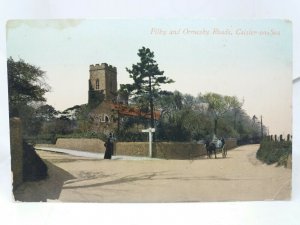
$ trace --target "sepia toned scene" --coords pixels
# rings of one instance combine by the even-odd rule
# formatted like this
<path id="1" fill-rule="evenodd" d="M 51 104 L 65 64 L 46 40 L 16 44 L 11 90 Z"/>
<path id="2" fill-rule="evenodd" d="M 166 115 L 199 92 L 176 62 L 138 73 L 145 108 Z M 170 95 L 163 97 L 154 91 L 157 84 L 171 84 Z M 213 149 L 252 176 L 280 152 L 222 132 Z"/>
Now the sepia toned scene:
<path id="1" fill-rule="evenodd" d="M 291 196 L 292 155 L 292 25 L 290 21 L 276 20 L 138 20 L 107 19 L 103 20 L 16 20 L 7 22 L 7 68 L 9 99 L 12 187 L 14 202 L 95 202 L 99 203 L 184 202 L 289 200 Z"/>

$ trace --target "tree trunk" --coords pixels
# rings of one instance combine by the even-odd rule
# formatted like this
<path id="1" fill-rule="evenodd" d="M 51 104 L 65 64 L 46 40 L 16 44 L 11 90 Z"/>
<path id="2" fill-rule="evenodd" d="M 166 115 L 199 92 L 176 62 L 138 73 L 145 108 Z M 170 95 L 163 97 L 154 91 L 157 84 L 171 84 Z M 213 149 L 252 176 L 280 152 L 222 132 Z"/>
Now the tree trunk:
<path id="1" fill-rule="evenodd" d="M 216 119 L 214 119 L 214 134 L 217 135 L 217 126 L 218 120 Z"/>
<path id="2" fill-rule="evenodd" d="M 234 130 L 236 130 L 236 123 L 237 111 L 235 111 L 234 116 Z"/>
<path id="3" fill-rule="evenodd" d="M 149 90 L 150 94 L 149 92 L 150 98 L 150 104 L 151 120 L 151 128 L 154 128 L 154 111 L 153 107 L 154 109 L 153 104 L 152 90 L 151 77 L 150 75 L 149 77 L 149 88 L 150 92 Z"/>

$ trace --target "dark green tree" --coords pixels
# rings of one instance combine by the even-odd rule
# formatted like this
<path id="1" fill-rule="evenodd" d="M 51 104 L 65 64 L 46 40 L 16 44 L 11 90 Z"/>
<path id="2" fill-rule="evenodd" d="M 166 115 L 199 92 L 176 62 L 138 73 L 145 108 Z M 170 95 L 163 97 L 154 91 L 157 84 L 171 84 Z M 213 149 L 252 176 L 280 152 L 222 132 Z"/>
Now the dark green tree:
<path id="1" fill-rule="evenodd" d="M 44 129 L 47 123 L 49 123 L 53 121 L 58 113 L 57 112 L 52 106 L 48 105 L 42 105 L 38 107 L 36 106 L 26 106 L 22 108 L 22 112 L 20 116 L 23 122 L 23 126 L 25 129 L 27 135 L 31 136 L 35 136 L 44 132 Z M 27 118 L 25 117 L 28 116 Z"/>
<path id="2" fill-rule="evenodd" d="M 52 106 L 47 104 L 41 106 L 35 110 L 35 117 L 43 122 L 46 122 L 51 121 L 57 116 L 59 112 L 55 110 L 56 109 Z"/>
<path id="3" fill-rule="evenodd" d="M 127 68 L 126 69 L 130 76 L 133 80 L 133 84 L 123 86 L 126 91 L 129 91 L 135 102 L 140 104 L 144 110 L 150 109 L 151 117 L 151 127 L 154 127 L 154 98 L 161 92 L 160 87 L 163 84 L 168 84 L 174 82 L 173 80 L 168 78 L 169 77 L 164 76 L 164 71 L 160 70 L 157 63 L 154 59 L 154 53 L 148 48 L 143 47 L 139 49 L 137 54 L 140 58 L 140 62 L 133 64 L 131 69 Z"/>
<path id="4" fill-rule="evenodd" d="M 9 108 L 11 117 L 16 116 L 20 116 L 21 109 L 35 102 L 43 102 L 46 100 L 44 96 L 50 89 L 49 85 L 45 81 L 45 72 L 40 69 L 40 68 L 30 64 L 21 59 L 15 62 L 11 56 L 7 61 L 8 84 L 9 100 Z"/>
<path id="5" fill-rule="evenodd" d="M 22 121 L 23 127 L 23 131 L 24 137 L 36 136 L 40 132 L 43 125 L 43 120 L 39 116 L 38 109 L 41 104 L 46 101 L 44 94 L 50 90 L 49 85 L 45 81 L 45 72 L 38 67 L 30 64 L 21 59 L 18 61 L 14 61 L 12 57 L 7 59 L 8 90 L 9 98 L 9 113 L 10 117 L 20 117 Z"/>

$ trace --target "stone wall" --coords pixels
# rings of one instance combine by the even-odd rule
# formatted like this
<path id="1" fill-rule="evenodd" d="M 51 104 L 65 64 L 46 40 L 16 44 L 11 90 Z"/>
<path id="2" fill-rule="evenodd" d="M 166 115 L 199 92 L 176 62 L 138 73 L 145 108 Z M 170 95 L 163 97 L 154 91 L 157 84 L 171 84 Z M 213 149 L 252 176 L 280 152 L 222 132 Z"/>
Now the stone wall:
<path id="1" fill-rule="evenodd" d="M 189 159 L 201 156 L 206 154 L 206 149 L 203 144 L 199 144 L 187 142 L 154 142 L 152 148 L 152 153 L 153 157 L 157 158 L 172 159 Z M 59 138 L 56 143 L 55 147 L 75 150 L 79 150 L 91 152 L 105 152 L 104 142 L 98 139 L 85 139 Z M 147 157 L 149 156 L 149 142 L 114 142 L 114 155 L 125 155 Z M 226 139 L 225 142 L 227 150 L 237 147 L 237 143 L 236 139 Z"/>
<path id="2" fill-rule="evenodd" d="M 233 148 L 237 147 L 237 139 L 233 138 L 228 138 L 230 139 L 225 139 L 225 146 L 227 150 L 233 149 Z"/>
<path id="3" fill-rule="evenodd" d="M 54 147 L 67 149 L 78 150 L 86 151 L 91 152 L 105 152 L 104 142 L 102 140 L 98 139 L 92 139 L 82 138 L 78 139 L 74 138 L 58 138 Z"/>
<path id="4" fill-rule="evenodd" d="M 204 155 L 206 155 L 206 149 L 204 144 L 200 144 L 184 142 L 159 142 L 154 144 L 153 153 L 153 157 L 157 158 L 170 159 L 190 159 Z"/>
<path id="5" fill-rule="evenodd" d="M 11 118 L 10 121 L 10 136 L 11 156 L 11 168 L 13 175 L 13 187 L 14 189 L 23 182 L 23 148 L 22 129 L 21 120 L 18 118 Z"/>
<path id="6" fill-rule="evenodd" d="M 140 156 L 145 157 L 149 156 L 149 143 L 147 142 L 116 142 L 114 145 L 114 154 L 117 155 L 123 155 Z"/>
<path id="7" fill-rule="evenodd" d="M 153 153 L 153 157 L 157 158 L 172 159 L 189 159 L 201 156 L 206 155 L 206 149 L 204 144 L 200 144 L 185 142 L 157 142 L 153 144 L 152 149 Z M 144 156 L 147 157 L 149 154 L 149 142 L 116 142 L 115 145 L 115 154 L 118 155 Z M 225 142 L 227 150 L 234 149 L 237 145 L 236 139 L 226 139 Z"/>
<path id="8" fill-rule="evenodd" d="M 118 116 L 118 115 L 117 111 L 113 111 L 111 106 L 111 102 L 107 101 L 104 101 L 100 104 L 90 112 L 90 118 L 92 122 L 91 130 L 97 133 L 103 133 L 107 135 L 111 132 L 112 132 L 117 128 L 118 124 L 117 120 Z"/>

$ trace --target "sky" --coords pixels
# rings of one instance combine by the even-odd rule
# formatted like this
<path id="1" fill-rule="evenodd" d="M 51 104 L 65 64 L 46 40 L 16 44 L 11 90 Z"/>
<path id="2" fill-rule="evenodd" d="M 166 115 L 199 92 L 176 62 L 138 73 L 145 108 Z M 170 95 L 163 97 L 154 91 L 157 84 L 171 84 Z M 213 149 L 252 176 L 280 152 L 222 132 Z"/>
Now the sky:
<path id="1" fill-rule="evenodd" d="M 285 20 L 226 20 L 166 19 L 162 20 L 128 19 L 105 19 L 99 20 L 17 20 L 7 22 L 7 55 L 15 60 L 22 59 L 29 63 L 40 67 L 46 74 L 47 78 L 46 82 L 51 86 L 51 92 L 46 94 L 47 102 L 60 111 L 73 106 L 87 103 L 88 93 L 89 65 L 99 63 L 107 63 L 117 67 L 118 73 L 118 84 L 131 83 L 126 68 L 138 62 L 137 51 L 143 46 L 147 47 L 154 51 L 155 57 L 160 69 L 166 72 L 164 74 L 176 82 L 162 87 L 171 91 L 176 90 L 196 96 L 200 93 L 214 92 L 224 95 L 235 96 L 244 101 L 243 107 L 249 116 L 263 117 L 263 123 L 269 130 L 270 134 L 286 134 L 291 133 L 292 127 L 292 22 Z"/>

